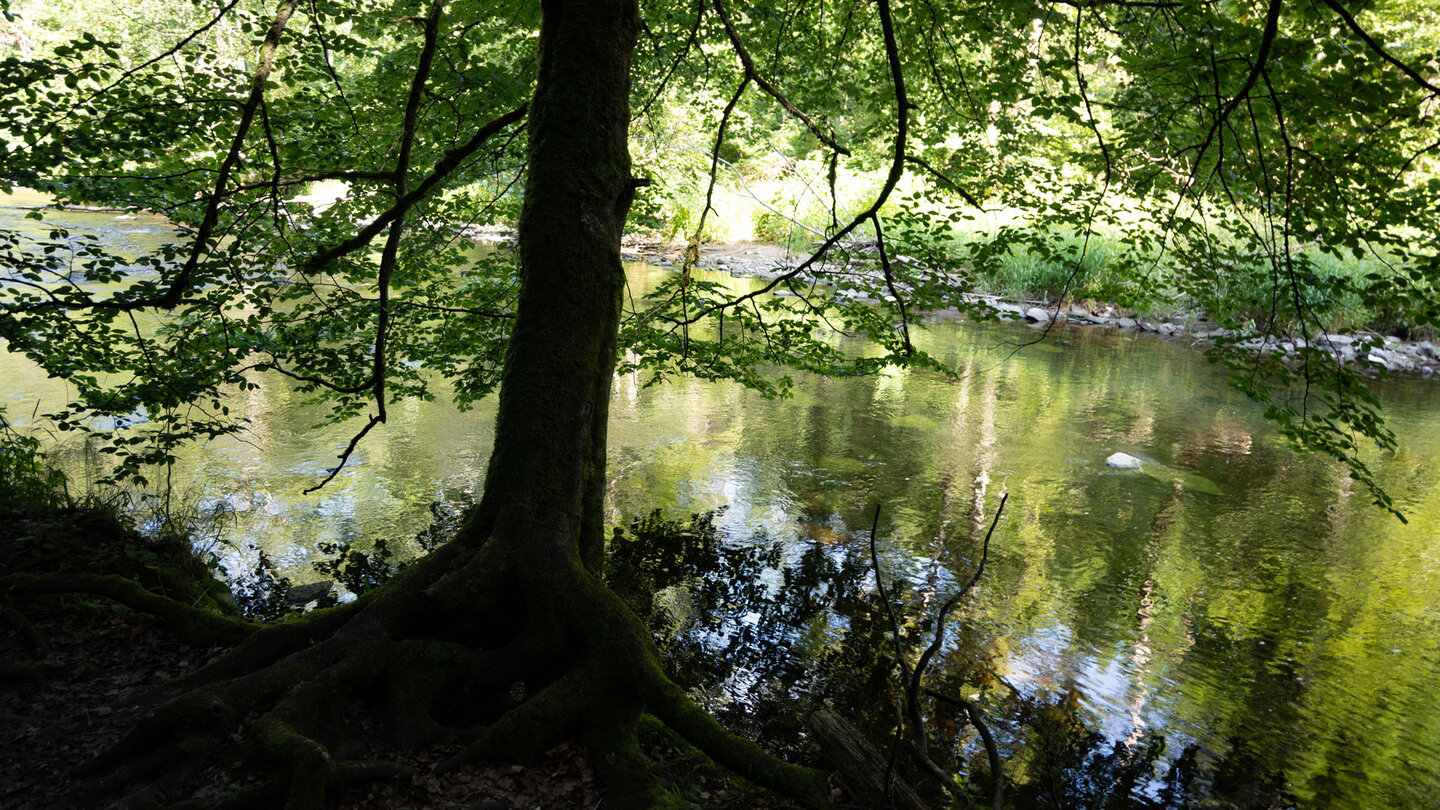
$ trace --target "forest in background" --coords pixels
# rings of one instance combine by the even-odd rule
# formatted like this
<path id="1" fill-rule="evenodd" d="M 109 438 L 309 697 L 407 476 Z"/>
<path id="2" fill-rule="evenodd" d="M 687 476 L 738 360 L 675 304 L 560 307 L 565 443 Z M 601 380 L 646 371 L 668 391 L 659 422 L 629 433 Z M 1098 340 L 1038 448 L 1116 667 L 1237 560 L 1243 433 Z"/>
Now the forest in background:
<path id="1" fill-rule="evenodd" d="M 1273 270 L 1263 253 L 1265 208 L 1245 201 L 1261 190 L 1241 191 L 1242 220 L 1211 221 L 1208 236 L 1226 244 L 1224 282 L 1210 299 L 1192 292 L 1191 267 L 1197 257 L 1152 238 L 1171 227 L 1173 196 L 1152 200 L 1144 170 L 1095 163 L 1094 145 L 1118 134 L 1125 92 L 1138 82 L 1117 51 L 1119 32 L 1103 32 L 1070 55 L 1060 52 L 1072 24 L 1058 3 L 1036 18 L 1026 39 L 1028 70 L 1013 76 L 985 64 L 998 54 L 965 52 L 934 19 L 935 30 L 903 45 L 954 76 L 937 76 L 931 91 L 963 120 L 916 121 L 917 170 L 903 179 L 900 190 L 918 196 L 950 174 L 980 178 L 916 206 L 894 199 L 882 210 L 898 217 L 897 252 L 963 271 L 977 292 L 1053 302 L 1063 299 L 1113 302 L 1140 316 L 1191 319 L 1208 316 L 1221 299 L 1253 319 L 1274 310 Z M 831 164 L 825 144 L 771 97 L 749 93 L 734 108 L 718 152 L 714 135 L 728 98 L 708 60 L 698 82 L 671 82 L 644 99 L 631 134 L 636 172 L 654 181 L 631 210 L 630 229 L 669 241 L 763 241 L 803 252 L 863 208 L 885 182 L 882 98 L 865 82 L 823 63 L 783 64 L 779 46 L 774 48 L 775 80 L 832 96 L 826 123 L 851 144 L 853 153 Z M 1303 302 L 1280 304 L 1286 325 L 1312 317 L 1328 331 L 1369 330 L 1402 337 L 1433 338 L 1435 327 L 1376 292 L 1412 259 L 1434 255 L 1433 232 L 1392 215 L 1379 222 L 1387 237 L 1377 240 L 1317 227 L 1291 245 L 1312 279 Z M 201 5 L 141 1 L 119 8 L 86 0 L 15 0 L 0 37 L 12 54 L 26 58 L 63 48 L 77 29 L 116 45 L 120 65 L 138 65 L 207 22 Z M 1367 29 L 1397 61 L 1414 65 L 1434 80 L 1440 15 L 1426 3 L 1406 1 L 1364 6 Z M 1346 134 L 1393 148 L 1411 195 L 1435 188 L 1440 152 L 1424 135 L 1435 114 L 1433 99 L 1370 129 Z M 518 162 L 498 163 L 458 193 L 487 203 L 472 223 L 514 225 L 523 186 Z M 256 26 L 227 16 L 193 41 L 207 50 L 213 70 L 245 70 Z M 1329 52 L 1296 43 L 1295 69 L 1322 74 L 1376 58 L 1355 41 Z M 1350 103 L 1358 116 L 1380 109 L 1382 86 L 1400 82 L 1376 62 L 1367 76 L 1371 98 L 1305 100 L 1315 121 Z M 405 19 L 403 7 L 377 4 L 374 15 L 395 15 L 353 43 L 354 48 L 384 49 Z M 520 51 L 535 32 L 517 14 L 515 24 L 486 44 L 499 53 Z M 348 183 L 324 180 L 290 189 L 294 198 L 328 201 L 345 194 Z M 358 80 L 374 67 L 356 51 L 333 59 L 336 71 Z M 798 12 L 788 21 L 778 9 L 770 23 L 787 37 L 806 24 Z M 1006 94 L 987 94 L 986 80 L 1009 83 Z M 711 213 L 697 233 L 709 191 Z M 255 20 L 268 10 L 259 3 L 248 10 Z M 1222 181 L 1210 194 L 1234 194 Z M 1331 189 L 1342 191 L 1344 178 L 1330 178 Z M 832 48 L 846 47 L 842 30 Z M 1086 205 L 1099 213 L 1080 216 Z"/>

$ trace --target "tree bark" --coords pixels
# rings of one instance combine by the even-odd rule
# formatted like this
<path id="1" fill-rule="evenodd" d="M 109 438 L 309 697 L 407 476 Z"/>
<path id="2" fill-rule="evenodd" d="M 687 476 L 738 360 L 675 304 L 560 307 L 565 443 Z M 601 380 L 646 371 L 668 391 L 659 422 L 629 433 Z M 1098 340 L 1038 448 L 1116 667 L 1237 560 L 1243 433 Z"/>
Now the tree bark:
<path id="1" fill-rule="evenodd" d="M 500 391 L 495 443 L 478 514 L 463 542 L 484 542 L 492 536 L 512 536 L 544 524 L 549 538 L 531 550 L 534 564 L 557 563 L 556 555 L 578 554 L 586 567 L 596 572 L 602 560 L 606 430 L 624 280 L 619 242 L 633 193 L 628 147 L 630 66 L 639 15 L 634 0 L 545 0 L 539 47 L 539 71 L 529 117 L 529 167 L 519 230 L 521 290 Z"/>

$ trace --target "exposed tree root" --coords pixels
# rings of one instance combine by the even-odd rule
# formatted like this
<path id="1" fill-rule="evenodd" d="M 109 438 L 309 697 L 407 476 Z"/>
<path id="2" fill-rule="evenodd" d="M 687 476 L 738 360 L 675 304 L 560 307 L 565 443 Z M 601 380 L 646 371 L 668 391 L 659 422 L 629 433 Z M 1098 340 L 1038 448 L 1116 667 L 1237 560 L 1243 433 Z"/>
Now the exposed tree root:
<path id="1" fill-rule="evenodd" d="M 102 596 L 133 609 L 156 617 L 165 622 L 180 640 L 195 646 L 237 643 L 255 632 L 255 625 L 205 609 L 185 604 L 147 590 L 134 581 L 115 575 L 85 574 L 22 574 L 0 577 L 0 592 L 43 594 L 81 593 Z"/>
<path id="2" fill-rule="evenodd" d="M 154 693 L 151 711 L 112 747 L 81 768 L 70 806 L 165 807 L 283 807 L 296 810 L 327 807 L 339 792 L 360 783 L 410 779 L 404 765 L 368 758 L 375 747 L 419 748 L 438 744 L 452 751 L 441 772 L 475 761 L 532 761 L 562 741 L 578 739 L 606 790 L 606 807 L 667 807 L 676 804 L 642 757 L 636 722 L 647 711 L 712 760 L 753 782 L 815 806 L 828 802 L 826 774 L 786 764 L 726 731 L 664 675 L 647 627 L 575 557 L 532 576 L 542 563 L 497 542 L 476 548 L 447 547 L 364 600 L 271 627 L 238 631 L 230 623 L 188 624 L 189 614 L 98 578 L 66 581 L 90 593 L 103 586 L 133 608 L 165 617 L 173 625 L 244 638 L 227 655 Z M 219 767 L 245 789 L 200 803 L 191 798 L 202 774 L 214 775 Z M 54 592 L 62 579 L 9 579 L 13 587 Z"/>

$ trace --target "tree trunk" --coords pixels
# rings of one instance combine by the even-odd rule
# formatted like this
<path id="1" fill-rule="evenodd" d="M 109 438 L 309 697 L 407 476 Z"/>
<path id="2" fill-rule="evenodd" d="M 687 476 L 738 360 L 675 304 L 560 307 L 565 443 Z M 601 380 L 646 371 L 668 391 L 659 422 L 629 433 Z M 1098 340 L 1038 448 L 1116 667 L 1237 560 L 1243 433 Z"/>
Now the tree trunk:
<path id="1" fill-rule="evenodd" d="M 479 512 L 487 518 L 475 522 L 465 542 L 520 535 L 544 524 L 546 538 L 532 538 L 531 563 L 550 566 L 577 552 L 588 568 L 598 569 L 603 549 L 603 505 L 606 429 L 624 279 L 619 242 L 633 192 L 628 149 L 630 63 L 639 15 L 634 0 L 545 0 L 539 47 L 539 70 L 528 122 L 529 148 L 525 198 L 519 228 L 521 290 L 500 392 L 496 436 Z"/>

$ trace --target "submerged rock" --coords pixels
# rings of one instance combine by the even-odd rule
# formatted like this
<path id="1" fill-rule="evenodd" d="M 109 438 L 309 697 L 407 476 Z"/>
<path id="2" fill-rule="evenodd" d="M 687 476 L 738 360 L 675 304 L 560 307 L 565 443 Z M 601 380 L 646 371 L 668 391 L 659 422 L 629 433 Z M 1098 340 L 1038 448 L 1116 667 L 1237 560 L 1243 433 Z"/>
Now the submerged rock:
<path id="1" fill-rule="evenodd" d="M 1118 452 L 1113 454 L 1106 459 L 1106 464 L 1110 467 L 1120 469 L 1140 469 L 1142 466 L 1142 461 L 1138 458 L 1125 453 Z"/>
<path id="2" fill-rule="evenodd" d="M 328 595 L 333 585 L 333 581 L 326 580 L 318 582 L 299 585 L 291 588 L 286 592 L 285 600 L 289 605 L 302 606 Z"/>

